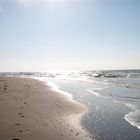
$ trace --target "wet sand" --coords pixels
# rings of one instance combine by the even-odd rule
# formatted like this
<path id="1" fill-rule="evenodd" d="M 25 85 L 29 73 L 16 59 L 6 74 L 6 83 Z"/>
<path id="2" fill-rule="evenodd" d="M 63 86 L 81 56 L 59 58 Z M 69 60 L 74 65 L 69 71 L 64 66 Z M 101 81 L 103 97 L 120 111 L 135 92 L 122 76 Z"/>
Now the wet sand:
<path id="1" fill-rule="evenodd" d="M 0 81 L 0 136 L 0 140 L 89 140 L 94 139 L 85 131 L 84 127 L 80 125 L 81 116 L 85 114 L 89 110 L 84 105 L 72 100 L 67 96 L 58 92 L 52 90 L 51 87 L 45 85 L 41 82 L 37 80 L 22 78 L 2 78 L 1 76 Z"/>

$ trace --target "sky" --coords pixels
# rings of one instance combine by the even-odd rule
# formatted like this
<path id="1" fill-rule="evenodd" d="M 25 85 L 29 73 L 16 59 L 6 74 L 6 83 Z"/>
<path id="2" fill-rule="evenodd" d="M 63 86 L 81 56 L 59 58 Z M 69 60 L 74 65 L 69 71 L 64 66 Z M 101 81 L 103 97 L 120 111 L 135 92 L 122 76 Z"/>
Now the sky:
<path id="1" fill-rule="evenodd" d="M 81 70 L 126 69 L 140 69 L 140 0 L 0 0 L 0 72 L 27 71 L 61 71 Z"/>

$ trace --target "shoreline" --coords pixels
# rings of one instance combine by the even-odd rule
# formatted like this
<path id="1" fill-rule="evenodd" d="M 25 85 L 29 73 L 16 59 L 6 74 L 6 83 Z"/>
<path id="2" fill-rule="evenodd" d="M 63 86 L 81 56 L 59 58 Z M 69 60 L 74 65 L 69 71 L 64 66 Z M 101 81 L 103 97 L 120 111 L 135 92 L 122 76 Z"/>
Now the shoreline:
<path id="1" fill-rule="evenodd" d="M 57 139 L 66 140 L 89 140 L 93 139 L 84 128 L 81 123 L 81 118 L 88 110 L 86 106 L 70 98 L 66 95 L 61 93 L 61 91 L 54 91 L 49 85 L 43 84 L 44 82 L 30 78 L 0 77 L 0 107 L 2 112 L 3 112 L 0 116 L 0 139 L 6 140 L 10 139 L 13 140 L 15 139 L 20 140 L 24 139 L 35 140 L 59 140 Z"/>
<path id="2" fill-rule="evenodd" d="M 137 140 L 137 139 L 140 135 L 139 130 L 135 127 L 133 126 L 124 119 L 125 114 L 127 114 L 132 110 L 126 106 L 122 103 L 123 104 L 115 102 L 114 103 L 114 98 L 100 98 L 94 94 L 89 93 L 87 90 L 91 87 L 97 86 L 95 85 L 84 83 L 80 81 L 78 82 L 65 80 L 61 80 L 57 79 L 59 80 L 52 80 L 52 81 L 55 86 L 60 88 L 60 90 L 65 91 L 69 93 L 73 96 L 73 99 L 79 102 L 84 104 L 89 107 L 89 110 L 82 118 L 81 124 L 87 129 L 89 133 L 93 133 L 96 139 L 111 139 L 113 138 L 114 140 L 121 139 L 126 139 L 130 140 L 133 138 Z M 104 92 L 106 93 L 106 89 Z"/>

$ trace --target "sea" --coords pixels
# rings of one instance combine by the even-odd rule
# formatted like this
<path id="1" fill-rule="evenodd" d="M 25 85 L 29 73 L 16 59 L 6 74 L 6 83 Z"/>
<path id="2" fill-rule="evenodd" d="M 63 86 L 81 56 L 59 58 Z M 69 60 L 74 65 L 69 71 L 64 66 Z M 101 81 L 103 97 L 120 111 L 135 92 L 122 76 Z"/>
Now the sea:
<path id="1" fill-rule="evenodd" d="M 90 71 L 62 71 L 56 72 L 58 71 L 52 72 L 0 72 L 0 76 L 9 77 L 25 77 L 37 79 L 42 81 L 50 85 L 54 88 L 60 91 L 64 91 L 64 92 L 72 95 L 73 99 L 86 105 L 89 109 L 88 113 L 83 116 L 81 120 L 81 124 L 85 127 L 86 130 L 98 140 L 140 140 L 140 70 L 109 70 L 95 71 L 90 70 Z"/>

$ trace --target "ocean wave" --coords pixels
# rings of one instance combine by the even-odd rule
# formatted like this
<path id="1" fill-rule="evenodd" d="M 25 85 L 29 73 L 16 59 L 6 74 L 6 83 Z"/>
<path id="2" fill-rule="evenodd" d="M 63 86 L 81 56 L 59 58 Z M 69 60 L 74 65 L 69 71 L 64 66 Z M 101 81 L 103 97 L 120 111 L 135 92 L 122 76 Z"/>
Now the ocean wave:
<path id="1" fill-rule="evenodd" d="M 61 72 L 57 71 L 53 72 L 54 71 L 38 72 L 2 72 L 1 71 L 0 76 L 28 76 L 45 77 L 55 77 L 72 78 L 76 78 L 74 79 L 78 78 L 87 79 L 92 78 L 90 79 L 95 78 L 121 78 L 119 77 L 126 78 L 140 78 L 140 70 L 109 70 L 107 71 L 103 70 L 98 71 L 94 71 L 90 70 L 92 71 L 75 71 L 67 72 L 65 71 Z"/>
<path id="2" fill-rule="evenodd" d="M 132 109 L 132 111 L 125 115 L 124 119 L 132 125 L 138 128 L 139 130 L 140 128 L 140 118 L 139 120 L 140 116 L 140 110 L 134 105 L 126 103 L 125 105 L 131 109 Z"/>
<path id="3" fill-rule="evenodd" d="M 94 91 L 90 89 L 87 89 L 87 92 L 91 93 L 99 97 L 101 97 L 99 93 Z"/>
<path id="4" fill-rule="evenodd" d="M 87 89 L 87 92 L 91 93 L 99 97 L 105 98 L 109 98 L 108 97 L 101 94 L 100 93 L 99 91 L 104 89 L 107 88 L 108 88 L 108 86 L 104 86 L 104 87 L 93 88 Z"/>

